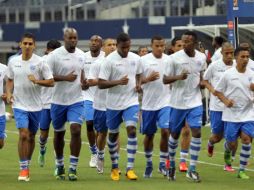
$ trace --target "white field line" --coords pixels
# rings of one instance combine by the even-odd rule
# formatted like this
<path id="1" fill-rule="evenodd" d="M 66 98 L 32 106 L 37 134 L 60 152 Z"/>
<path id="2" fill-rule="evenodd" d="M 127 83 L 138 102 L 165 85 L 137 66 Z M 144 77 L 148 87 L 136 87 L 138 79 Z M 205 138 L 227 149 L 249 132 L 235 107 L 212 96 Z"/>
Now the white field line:
<path id="1" fill-rule="evenodd" d="M 200 161 L 201 160 L 197 161 L 198 163 L 206 165 L 214 166 L 222 168 L 225 166 L 221 164 L 212 163 L 210 162 Z M 6 134 L 7 133 L 17 134 L 18 136 L 18 131 L 14 131 L 6 130 Z M 140 154 L 144 155 L 145 153 L 142 151 L 137 151 L 138 154 Z M 89 145 L 89 143 L 85 141 L 82 141 L 82 145 L 83 144 Z M 247 172 L 248 171 L 254 172 L 254 169 L 247 169 L 246 167 Z M 126 148 L 119 148 L 123 151 L 126 151 Z M 65 139 L 66 142 L 70 142 L 70 140 L 69 139 Z M 155 154 L 152 155 L 158 157 L 160 156 L 156 154 Z M 232 167 L 235 169 L 239 169 L 239 167 Z M 223 154 L 224 153 L 218 152 L 215 153 Z M 181 158 L 177 157 L 175 158 L 179 160 Z M 54 137 L 50 137 L 49 135 L 49 139 L 51 139 Z M 188 160 L 189 162 L 189 159 L 185 159 Z M 38 135 L 37 135 L 38 137 L 40 136 Z"/>

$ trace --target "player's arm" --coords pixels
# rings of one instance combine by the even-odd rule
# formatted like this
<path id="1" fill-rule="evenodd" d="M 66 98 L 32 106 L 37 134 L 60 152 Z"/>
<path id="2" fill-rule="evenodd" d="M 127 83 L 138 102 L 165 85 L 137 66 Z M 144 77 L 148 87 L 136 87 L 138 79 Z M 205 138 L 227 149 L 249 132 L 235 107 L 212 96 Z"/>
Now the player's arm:
<path id="1" fill-rule="evenodd" d="M 128 84 L 128 80 L 129 80 L 127 75 L 125 75 L 125 76 L 118 80 L 106 80 L 99 78 L 98 82 L 98 86 L 100 89 L 104 89 L 111 88 L 118 85 L 126 85 Z"/>
<path id="2" fill-rule="evenodd" d="M 7 99 L 7 103 L 9 103 L 13 102 L 13 97 L 12 92 L 13 94 L 14 83 L 13 79 L 8 78 L 6 82 L 6 94 L 7 98 L 5 99 Z"/>
<path id="3" fill-rule="evenodd" d="M 166 76 L 165 74 L 163 77 L 163 83 L 166 84 L 170 84 L 174 82 L 179 80 L 183 80 L 187 79 L 189 73 L 187 71 L 183 71 L 180 75 Z"/>
<path id="4" fill-rule="evenodd" d="M 209 90 L 209 92 L 210 92 L 214 95 L 215 95 L 215 91 L 214 87 L 210 84 L 208 80 L 204 80 L 201 82 L 203 86 Z"/>
<path id="5" fill-rule="evenodd" d="M 75 71 L 70 72 L 69 74 L 65 75 L 53 75 L 54 79 L 56 82 L 65 81 L 72 82 L 76 80 L 77 78 L 77 74 L 75 74 Z"/>
<path id="6" fill-rule="evenodd" d="M 54 85 L 54 80 L 53 78 L 49 79 L 38 80 L 33 76 L 35 75 L 28 75 L 29 80 L 35 84 L 46 87 L 53 87 Z"/>
<path id="7" fill-rule="evenodd" d="M 250 86 L 251 91 L 254 91 L 254 83 L 251 83 Z"/>
<path id="8" fill-rule="evenodd" d="M 234 104 L 233 100 L 229 99 L 226 97 L 225 97 L 223 93 L 215 90 L 215 93 L 214 94 L 227 106 L 225 107 L 229 107 L 229 108 L 233 106 Z"/>
<path id="9" fill-rule="evenodd" d="M 142 93 L 142 87 L 141 89 L 142 79 L 142 74 L 136 74 L 136 87 L 135 88 L 136 92 L 141 93 Z"/>
<path id="10" fill-rule="evenodd" d="M 142 77 L 141 83 L 144 84 L 154 81 L 160 78 L 160 76 L 159 72 L 153 71 L 152 70 L 152 74 L 151 72 L 146 78 L 143 74 Z"/>

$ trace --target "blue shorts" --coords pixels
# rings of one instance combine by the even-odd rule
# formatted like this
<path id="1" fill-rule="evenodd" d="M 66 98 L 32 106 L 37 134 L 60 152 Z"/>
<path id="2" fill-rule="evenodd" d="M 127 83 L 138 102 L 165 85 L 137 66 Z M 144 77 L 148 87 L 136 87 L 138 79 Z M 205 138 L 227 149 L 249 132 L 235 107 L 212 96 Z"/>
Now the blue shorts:
<path id="1" fill-rule="evenodd" d="M 231 142 L 232 142 L 236 141 L 240 134 L 240 132 L 242 132 L 251 137 L 254 138 L 254 121 L 242 122 L 229 122 L 225 121 L 225 137 L 226 141 Z"/>
<path id="2" fill-rule="evenodd" d="M 94 113 L 94 122 L 93 122 L 95 130 L 98 132 L 107 132 L 108 129 L 106 123 L 106 111 L 96 110 L 95 108 Z"/>
<path id="3" fill-rule="evenodd" d="M 224 131 L 224 121 L 222 121 L 222 112 L 218 111 L 210 111 L 210 116 L 211 126 L 212 134 L 223 135 Z"/>
<path id="4" fill-rule="evenodd" d="M 51 120 L 50 109 L 43 109 L 41 112 L 40 125 L 40 129 L 43 130 L 48 130 L 50 127 Z"/>
<path id="5" fill-rule="evenodd" d="M 5 132 L 6 124 L 6 116 L 4 115 L 2 116 L 0 116 L 0 139 L 4 139 L 6 136 Z"/>
<path id="6" fill-rule="evenodd" d="M 94 117 L 94 113 L 93 102 L 91 101 L 88 100 L 84 101 L 84 110 L 83 114 L 84 112 L 83 118 L 87 121 L 92 121 L 94 120 L 93 115 Z"/>
<path id="7" fill-rule="evenodd" d="M 107 109 L 106 114 L 106 118 L 107 118 L 106 122 L 109 130 L 111 133 L 118 133 L 120 125 L 124 120 L 126 127 L 131 126 L 137 127 L 138 118 L 139 108 L 138 104 L 133 106 L 126 108 L 128 109 L 122 110 L 115 110 Z"/>
<path id="8" fill-rule="evenodd" d="M 41 111 L 30 112 L 15 108 L 13 109 L 15 121 L 16 123 L 16 127 L 19 129 L 24 128 L 28 128 L 31 132 L 35 134 L 37 131 L 39 127 L 40 123 Z"/>
<path id="9" fill-rule="evenodd" d="M 82 118 L 84 108 L 84 104 L 83 101 L 70 105 L 62 105 L 52 104 L 51 107 L 51 111 L 50 109 L 52 121 L 55 131 L 64 131 L 65 129 L 64 123 L 68 121 L 70 124 L 75 123 L 82 125 L 83 121 L 83 116 Z"/>
<path id="10" fill-rule="evenodd" d="M 203 107 L 201 106 L 199 106 L 194 108 L 188 109 L 181 109 L 171 108 L 169 119 L 169 127 L 171 131 L 171 132 L 175 133 L 180 134 L 182 128 L 184 127 L 186 121 L 190 127 L 191 128 L 201 128 L 202 123 Z"/>
<path id="11" fill-rule="evenodd" d="M 140 132 L 143 134 L 151 135 L 157 132 L 157 127 L 158 127 L 162 129 L 169 129 L 169 121 L 170 107 L 165 107 L 161 109 L 154 111 L 150 111 L 142 110 L 142 116 Z"/>

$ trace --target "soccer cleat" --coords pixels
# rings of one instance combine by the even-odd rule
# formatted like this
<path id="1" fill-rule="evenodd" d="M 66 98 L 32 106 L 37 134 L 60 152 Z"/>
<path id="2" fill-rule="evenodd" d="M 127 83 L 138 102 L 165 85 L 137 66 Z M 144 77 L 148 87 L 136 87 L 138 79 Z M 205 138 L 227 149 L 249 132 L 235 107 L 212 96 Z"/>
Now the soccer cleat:
<path id="1" fill-rule="evenodd" d="M 182 172 L 187 172 L 188 169 L 187 164 L 186 162 L 180 162 L 179 167 L 179 171 Z"/>
<path id="2" fill-rule="evenodd" d="M 166 167 L 159 167 L 158 172 L 162 174 L 163 176 L 167 176 L 168 174 L 168 169 L 167 171 Z"/>
<path id="3" fill-rule="evenodd" d="M 237 177 L 241 179 L 249 179 L 250 177 L 246 175 L 245 171 L 240 171 L 239 170 L 238 175 Z"/>
<path id="4" fill-rule="evenodd" d="M 104 160 L 98 159 L 97 162 L 97 170 L 98 174 L 103 174 L 104 170 Z"/>
<path id="5" fill-rule="evenodd" d="M 127 171 L 126 175 L 127 179 L 132 180 L 137 180 L 138 178 L 133 169 L 131 169 Z"/>
<path id="6" fill-rule="evenodd" d="M 119 181 L 120 180 L 119 169 L 117 168 L 115 168 L 111 170 L 111 179 L 114 181 Z"/>
<path id="7" fill-rule="evenodd" d="M 69 181 L 77 181 L 78 178 L 77 175 L 76 169 L 69 168 L 68 175 L 68 176 Z"/>
<path id="8" fill-rule="evenodd" d="M 45 163 L 45 154 L 43 154 L 39 153 L 38 159 L 38 163 L 40 167 L 44 167 Z"/>
<path id="9" fill-rule="evenodd" d="M 152 176 L 153 167 L 151 166 L 146 166 L 145 173 L 144 171 L 143 177 L 146 178 L 151 178 Z"/>
<path id="10" fill-rule="evenodd" d="M 224 171 L 233 172 L 236 170 L 234 169 L 233 169 L 231 165 L 225 165 L 224 167 Z"/>
<path id="11" fill-rule="evenodd" d="M 65 180 L 65 171 L 64 166 L 58 166 L 55 170 L 55 176 L 57 180 Z"/>
<path id="12" fill-rule="evenodd" d="M 207 151 L 208 157 L 212 157 L 213 156 L 214 146 L 209 145 L 209 142 L 207 146 Z"/>
<path id="13" fill-rule="evenodd" d="M 175 169 L 176 168 L 169 168 L 168 175 L 169 176 L 167 176 L 169 181 L 175 181 L 176 180 Z"/>
<path id="14" fill-rule="evenodd" d="M 186 177 L 194 182 L 198 182 L 197 183 L 201 182 L 201 180 L 198 173 L 195 171 L 187 171 L 186 176 Z"/>
<path id="15" fill-rule="evenodd" d="M 18 181 L 24 181 L 28 182 L 30 180 L 29 173 L 29 169 L 22 169 L 19 174 L 18 179 Z"/>
<path id="16" fill-rule="evenodd" d="M 89 164 L 90 167 L 92 168 L 96 168 L 97 164 L 97 155 L 96 154 L 92 154 L 91 157 Z"/>

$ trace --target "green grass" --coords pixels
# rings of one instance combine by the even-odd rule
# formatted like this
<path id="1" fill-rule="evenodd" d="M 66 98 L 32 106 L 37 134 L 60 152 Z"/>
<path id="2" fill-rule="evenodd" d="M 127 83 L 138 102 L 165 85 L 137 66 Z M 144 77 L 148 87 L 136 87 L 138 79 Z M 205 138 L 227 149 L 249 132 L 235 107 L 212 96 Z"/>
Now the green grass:
<path id="1" fill-rule="evenodd" d="M 137 181 L 129 181 L 125 178 L 124 173 L 126 162 L 126 153 L 124 149 L 126 145 L 126 132 L 124 128 L 121 129 L 121 145 L 122 149 L 120 153 L 120 167 L 122 171 L 122 175 L 119 182 L 113 182 L 110 178 L 110 160 L 106 149 L 105 171 L 103 175 L 98 175 L 95 168 L 89 168 L 88 164 L 90 157 L 90 152 L 87 144 L 86 131 L 84 125 L 82 131 L 82 136 L 83 142 L 78 169 L 78 176 L 79 178 L 77 182 L 61 181 L 56 181 L 53 175 L 54 169 L 54 156 L 52 142 L 52 138 L 49 139 L 46 157 L 46 165 L 44 168 L 40 168 L 37 163 L 39 147 L 37 142 L 30 169 L 31 181 L 29 182 L 18 182 L 17 180 L 19 169 L 17 146 L 18 135 L 13 121 L 7 122 L 7 137 L 4 149 L 0 150 L 0 190 L 31 190 L 29 189 L 37 190 L 68 190 L 72 189 L 97 190 L 144 190 L 158 190 L 169 189 L 186 190 L 193 189 L 197 190 L 201 189 L 210 190 L 228 190 L 239 189 L 244 190 L 253 189 L 254 171 L 248 171 L 247 174 L 252 178 L 249 180 L 241 180 L 236 177 L 236 173 L 228 173 L 224 172 L 222 166 L 212 165 L 210 164 L 216 164 L 223 165 L 223 149 L 222 143 L 216 145 L 215 155 L 211 158 L 207 157 L 206 152 L 206 143 L 210 133 L 210 128 L 202 128 L 202 148 L 200 156 L 200 160 L 204 162 L 198 164 L 198 170 L 201 176 L 202 182 L 198 184 L 191 182 L 187 180 L 184 173 L 177 172 L 177 180 L 174 182 L 170 182 L 158 173 L 157 171 L 159 159 L 159 132 L 156 136 L 155 141 L 154 159 L 153 157 L 154 168 L 153 177 L 150 179 L 144 179 L 143 174 L 145 166 L 145 159 L 142 153 L 143 148 L 142 144 L 143 136 L 139 135 L 138 152 L 136 156 L 135 170 L 139 178 Z M 69 132 L 67 129 L 65 151 L 65 162 L 66 168 L 68 168 L 69 156 Z M 239 155 L 232 165 L 239 167 Z M 250 161 L 249 169 L 253 169 L 253 156 Z M 52 129 L 49 137 L 53 136 Z M 179 153 L 177 153 L 177 157 L 179 158 Z"/>

